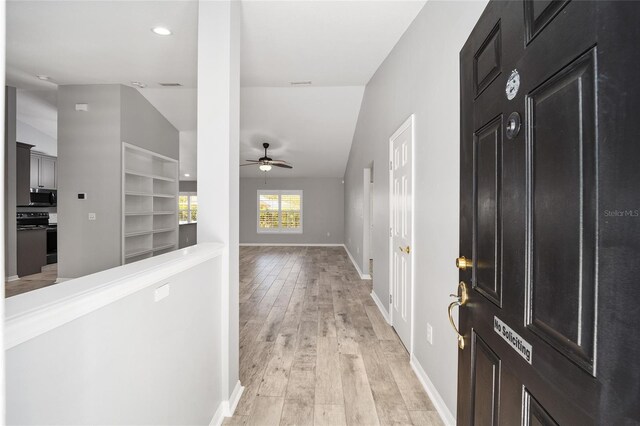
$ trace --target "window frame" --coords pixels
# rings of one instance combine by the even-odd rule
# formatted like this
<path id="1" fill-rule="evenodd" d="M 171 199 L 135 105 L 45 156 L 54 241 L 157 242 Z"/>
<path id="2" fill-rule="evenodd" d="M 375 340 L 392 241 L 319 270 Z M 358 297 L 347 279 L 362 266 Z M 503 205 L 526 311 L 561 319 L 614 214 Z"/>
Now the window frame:
<path id="1" fill-rule="evenodd" d="M 304 218 L 303 209 L 303 190 L 257 190 L 256 203 L 256 225 L 257 233 L 262 234 L 303 234 L 303 229 Z M 292 229 L 290 228 L 282 228 L 282 203 L 281 199 L 282 195 L 300 195 L 300 224 L 299 228 Z M 270 228 L 260 228 L 260 199 L 261 195 L 278 195 L 278 229 Z"/>
<path id="2" fill-rule="evenodd" d="M 197 216 L 195 222 L 191 220 L 191 196 L 197 196 L 197 192 L 187 191 L 183 191 L 178 193 L 178 219 L 180 216 L 180 208 L 179 199 L 182 195 L 187 197 L 187 216 L 188 220 L 185 222 L 181 222 L 179 218 L 179 225 L 197 224 Z M 197 215 L 197 211 L 196 214 Z"/>

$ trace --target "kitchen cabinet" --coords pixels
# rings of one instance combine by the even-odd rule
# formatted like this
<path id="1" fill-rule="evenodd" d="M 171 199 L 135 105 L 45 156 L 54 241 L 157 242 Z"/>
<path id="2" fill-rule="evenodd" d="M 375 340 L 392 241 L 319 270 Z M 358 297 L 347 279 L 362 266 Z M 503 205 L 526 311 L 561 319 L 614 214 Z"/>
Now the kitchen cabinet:
<path id="1" fill-rule="evenodd" d="M 18 229 L 17 236 L 17 272 L 19 277 L 21 277 L 41 272 L 41 268 L 47 264 L 47 239 L 46 230 L 43 226 L 42 228 Z"/>
<path id="2" fill-rule="evenodd" d="M 30 185 L 32 188 L 57 189 L 57 159 L 58 158 L 36 153 L 31 153 L 31 160 Z"/>
<path id="3" fill-rule="evenodd" d="M 25 144 L 17 141 L 16 146 L 16 206 L 24 206 L 29 205 L 30 199 L 30 173 L 31 149 L 34 145 Z"/>

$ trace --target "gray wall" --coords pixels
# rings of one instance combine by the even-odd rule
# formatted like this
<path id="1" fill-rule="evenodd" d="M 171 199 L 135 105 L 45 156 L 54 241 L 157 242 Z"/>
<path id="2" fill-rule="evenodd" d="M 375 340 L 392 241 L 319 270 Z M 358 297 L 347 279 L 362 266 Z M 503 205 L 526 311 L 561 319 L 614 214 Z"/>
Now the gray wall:
<path id="1" fill-rule="evenodd" d="M 342 244 L 344 232 L 344 186 L 341 178 L 267 178 L 266 185 L 264 178 L 240 178 L 240 243 L 272 243 L 281 244 L 285 243 L 300 244 Z M 303 234 L 257 234 L 257 191 L 266 189 L 281 190 L 303 190 Z"/>
<path id="2" fill-rule="evenodd" d="M 459 158 L 459 52 L 484 8 L 487 2 L 451 2 L 429 1 L 377 71 L 366 87 L 345 176 L 345 239 L 350 251 L 354 254 L 363 241 L 362 230 L 363 169 L 375 161 L 374 180 L 374 233 L 373 238 L 374 292 L 387 308 L 389 289 L 389 243 L 387 230 L 389 226 L 389 179 L 387 167 L 378 166 L 389 164 L 389 138 L 411 114 L 415 112 L 415 217 L 414 266 L 415 291 L 414 296 L 415 316 L 414 354 L 438 390 L 451 412 L 456 414 L 457 352 L 456 340 L 444 312 L 450 300 L 448 295 L 456 290 L 458 275 L 453 263 L 458 254 Z M 433 346 L 426 341 L 426 323 L 433 325 Z"/>
<path id="3" fill-rule="evenodd" d="M 174 159 L 179 159 L 179 135 L 175 127 L 142 96 L 137 90 L 127 86 L 119 86 L 121 90 L 121 141 L 141 147 Z"/>
<path id="4" fill-rule="evenodd" d="M 17 256 L 16 203 L 16 88 L 5 86 L 5 142 L 4 146 L 5 154 L 5 186 L 4 190 L 5 216 L 5 272 L 6 278 L 17 276 Z"/>
<path id="5" fill-rule="evenodd" d="M 119 85 L 59 85 L 58 95 L 58 275 L 63 278 L 74 278 L 120 265 L 121 261 L 122 151 L 122 140 L 178 159 L 178 133 L 158 111 L 135 90 Z M 88 111 L 75 111 L 75 103 L 88 103 Z M 76 195 L 81 192 L 87 193 L 87 200 L 78 200 Z M 96 213 L 96 221 L 88 221 L 89 212 Z"/>
<path id="6" fill-rule="evenodd" d="M 179 182 L 179 191 L 182 192 L 197 192 L 197 181 L 186 181 L 182 180 L 180 181 Z"/>
<path id="7" fill-rule="evenodd" d="M 223 393 L 221 365 L 222 361 L 221 308 L 221 285 L 210 277 L 220 277 L 220 256 L 142 290 L 10 349 L 6 353 L 6 424 L 85 424 L 208 425 L 222 400 L 228 398 Z M 170 295 L 154 303 L 154 290 L 161 284 L 170 284 Z"/>

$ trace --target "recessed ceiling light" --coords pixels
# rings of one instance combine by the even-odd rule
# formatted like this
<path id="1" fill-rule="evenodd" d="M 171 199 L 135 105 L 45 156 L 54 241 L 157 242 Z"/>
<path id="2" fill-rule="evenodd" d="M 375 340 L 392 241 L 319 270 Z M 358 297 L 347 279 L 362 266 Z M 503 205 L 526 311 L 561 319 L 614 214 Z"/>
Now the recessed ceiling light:
<path id="1" fill-rule="evenodd" d="M 190 177 L 190 174 L 186 173 L 183 175 L 186 177 Z"/>
<path id="2" fill-rule="evenodd" d="M 50 79 L 50 77 L 45 75 L 37 75 L 36 77 L 41 80 L 45 81 L 49 81 Z"/>
<path id="3" fill-rule="evenodd" d="M 146 84 L 138 81 L 133 81 L 132 80 L 131 85 L 135 86 L 139 88 L 145 88 L 146 86 Z"/>
<path id="4" fill-rule="evenodd" d="M 151 29 L 154 33 L 158 35 L 165 36 L 172 35 L 172 31 L 165 27 L 155 27 Z"/>

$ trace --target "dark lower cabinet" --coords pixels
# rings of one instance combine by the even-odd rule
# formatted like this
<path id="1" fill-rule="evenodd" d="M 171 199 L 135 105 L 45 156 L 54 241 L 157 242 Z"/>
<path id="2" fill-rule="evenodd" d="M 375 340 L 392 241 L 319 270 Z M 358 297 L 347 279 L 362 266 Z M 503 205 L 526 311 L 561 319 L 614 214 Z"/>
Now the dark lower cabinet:
<path id="1" fill-rule="evenodd" d="M 21 277 L 41 272 L 41 268 L 47 264 L 47 239 L 46 228 L 35 229 L 18 229 L 17 234 L 17 272 L 19 277 Z"/>

